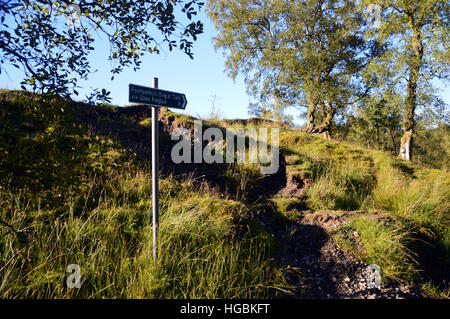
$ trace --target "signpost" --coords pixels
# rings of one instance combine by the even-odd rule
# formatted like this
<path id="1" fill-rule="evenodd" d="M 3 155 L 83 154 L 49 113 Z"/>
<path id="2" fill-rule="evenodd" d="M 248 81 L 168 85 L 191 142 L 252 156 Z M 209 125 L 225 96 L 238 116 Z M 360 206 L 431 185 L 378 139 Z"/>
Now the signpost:
<path id="1" fill-rule="evenodd" d="M 180 109 L 185 109 L 187 102 L 185 95 L 181 93 L 172 92 L 158 89 L 158 78 L 153 78 L 153 88 L 141 86 L 133 84 L 129 84 L 129 102 L 136 103 L 147 104 L 152 106 L 152 207 L 153 229 L 153 256 L 156 260 L 157 254 L 157 241 L 159 230 L 159 185 L 158 181 L 159 159 L 159 140 L 158 115 L 159 107 L 168 107 Z"/>
<path id="2" fill-rule="evenodd" d="M 129 102 L 147 104 L 154 106 L 165 107 L 169 107 L 179 109 L 185 109 L 187 102 L 185 95 L 181 93 L 172 92 L 163 90 L 159 90 L 157 85 L 158 79 L 154 78 L 154 85 L 156 79 L 156 88 L 153 84 L 153 88 L 147 87 L 131 84 L 129 84 Z"/>

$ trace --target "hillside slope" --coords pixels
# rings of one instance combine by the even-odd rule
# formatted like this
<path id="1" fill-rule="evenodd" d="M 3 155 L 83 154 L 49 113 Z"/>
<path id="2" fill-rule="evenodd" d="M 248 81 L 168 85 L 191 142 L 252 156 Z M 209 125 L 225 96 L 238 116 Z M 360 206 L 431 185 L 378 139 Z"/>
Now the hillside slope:
<path id="1" fill-rule="evenodd" d="M 143 106 L 120 108 L 112 106 L 96 106 L 54 99 L 43 101 L 33 94 L 17 91 L 0 91 L 0 98 L 0 219 L 2 223 L 0 230 L 0 297 L 47 297 L 244 298 L 295 297 L 332 298 L 409 298 L 422 296 L 448 297 L 450 228 L 449 223 L 450 175 L 446 171 L 425 169 L 391 157 L 382 152 L 358 148 L 348 144 L 328 141 L 296 131 L 280 128 L 280 168 L 277 174 L 263 176 L 255 164 L 174 164 L 169 157 L 173 143 L 169 134 L 175 127 L 185 127 L 192 131 L 194 118 L 165 110 L 161 115 L 161 254 L 156 262 L 151 257 L 151 227 L 148 219 L 151 214 L 150 145 L 150 108 Z M 203 128 L 272 127 L 273 123 L 254 120 L 204 121 Z M 67 267 L 70 263 L 79 265 L 82 273 L 81 289 L 66 289 Z M 377 264 L 382 272 L 382 289 L 367 289 L 367 264 Z"/>

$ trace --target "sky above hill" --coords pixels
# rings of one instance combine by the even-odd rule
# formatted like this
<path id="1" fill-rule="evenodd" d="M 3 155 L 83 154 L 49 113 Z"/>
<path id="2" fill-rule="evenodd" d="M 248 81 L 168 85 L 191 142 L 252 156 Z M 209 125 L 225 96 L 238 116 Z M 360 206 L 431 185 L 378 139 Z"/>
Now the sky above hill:
<path id="1" fill-rule="evenodd" d="M 81 99 L 95 88 L 111 90 L 112 104 L 123 106 L 130 104 L 128 100 L 128 84 L 131 83 L 146 86 L 152 86 L 152 77 L 157 77 L 159 81 L 159 89 L 184 93 L 188 101 L 186 110 L 180 112 L 198 116 L 204 116 L 208 114 L 211 108 L 212 97 L 216 95 L 216 105 L 224 118 L 247 118 L 250 99 L 246 92 L 246 88 L 242 75 L 234 81 L 225 74 L 225 58 L 222 51 L 215 51 L 212 38 L 218 33 L 205 14 L 201 12 L 198 17 L 204 24 L 204 33 L 200 35 L 193 48 L 194 57 L 193 61 L 185 53 L 175 50 L 170 53 L 167 47 L 163 47 L 160 54 L 147 55 L 142 58 L 141 69 L 135 72 L 132 68 L 126 69 L 112 81 L 110 71 L 111 67 L 108 58 L 109 46 L 103 41 L 97 41 L 95 50 L 91 56 L 92 69 L 98 71 L 90 75 L 89 81 L 78 83 L 83 87 L 79 90 Z M 19 89 L 23 74 L 13 67 L 8 67 L 6 72 L 0 73 L 0 88 Z M 450 87 L 445 88 L 442 83 L 436 82 L 437 86 L 443 89 L 441 95 L 448 104 L 450 104 Z M 290 110 L 290 114 L 294 115 L 296 124 L 302 124 L 303 120 L 299 119 L 300 111 Z"/>
<path id="2" fill-rule="evenodd" d="M 111 90 L 112 104 L 123 106 L 128 105 L 128 84 L 131 83 L 146 86 L 152 86 L 152 77 L 159 77 L 159 89 L 184 93 L 188 101 L 185 112 L 194 115 L 205 115 L 210 111 L 212 95 L 216 95 L 216 107 L 219 107 L 223 116 L 229 118 L 248 118 L 247 109 L 249 101 L 242 76 L 238 78 L 235 82 L 225 74 L 224 69 L 225 58 L 221 52 L 215 52 L 211 38 L 216 34 L 213 24 L 209 21 L 204 12 L 200 12 L 199 18 L 204 24 L 204 33 L 199 36 L 193 47 L 194 59 L 190 59 L 187 55 L 178 50 L 169 51 L 166 45 L 162 46 L 160 54 L 147 55 L 143 57 L 140 70 L 135 71 L 131 68 L 126 69 L 112 81 L 110 72 L 111 66 L 108 60 L 109 46 L 103 41 L 95 41 L 95 49 L 90 58 L 92 69 L 98 71 L 90 75 L 89 81 L 79 83 L 83 88 L 79 90 L 79 100 L 95 88 Z M 0 74 L 0 88 L 20 89 L 20 83 L 24 74 L 14 67 L 7 67 L 7 73 Z"/>

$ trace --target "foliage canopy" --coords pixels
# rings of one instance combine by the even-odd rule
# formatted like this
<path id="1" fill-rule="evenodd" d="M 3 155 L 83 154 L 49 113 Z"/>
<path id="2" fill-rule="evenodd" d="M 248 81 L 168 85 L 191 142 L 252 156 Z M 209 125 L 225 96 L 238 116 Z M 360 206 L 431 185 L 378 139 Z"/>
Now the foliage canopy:
<path id="1" fill-rule="evenodd" d="M 215 0 L 208 3 L 208 13 L 220 32 L 216 39 L 216 48 L 225 49 L 227 58 L 226 67 L 233 78 L 240 74 L 244 75 L 250 93 L 262 100 L 274 95 L 280 97 L 290 105 L 306 106 L 312 111 L 307 113 L 312 117 L 316 108 L 321 110 L 322 124 L 319 131 L 328 131 L 336 109 L 341 109 L 351 103 L 355 96 L 363 95 L 366 90 L 361 79 L 360 71 L 367 63 L 369 59 L 381 50 L 374 42 L 365 42 L 364 37 L 364 22 L 361 15 L 357 13 L 355 1 L 337 1 L 333 0 L 313 1 L 298 1 L 276 0 L 269 1 L 225 0 Z"/>
<path id="2" fill-rule="evenodd" d="M 0 0 L 0 72 L 5 71 L 5 64 L 11 64 L 25 72 L 25 78 L 21 83 L 23 89 L 30 88 L 37 92 L 56 94 L 68 97 L 72 94 L 78 95 L 77 82 L 81 79 L 87 79 L 92 70 L 88 56 L 94 49 L 94 44 L 98 38 L 104 37 L 110 45 L 109 58 L 111 65 L 112 78 L 126 67 L 132 66 L 136 70 L 141 66 L 141 57 L 146 53 L 158 53 L 163 45 L 167 45 L 170 51 L 174 48 L 178 48 L 192 58 L 192 44 L 203 31 L 203 23 L 192 20 L 203 5 L 199 0 L 155 0 L 149 1 L 143 0 L 123 1 L 99 0 L 90 1 L 82 0 L 73 3 L 69 1 L 56 1 L 42 0 L 38 1 L 20 0 L 6 1 Z M 94 92 L 90 98 L 109 101 L 108 92 L 104 90 Z"/>

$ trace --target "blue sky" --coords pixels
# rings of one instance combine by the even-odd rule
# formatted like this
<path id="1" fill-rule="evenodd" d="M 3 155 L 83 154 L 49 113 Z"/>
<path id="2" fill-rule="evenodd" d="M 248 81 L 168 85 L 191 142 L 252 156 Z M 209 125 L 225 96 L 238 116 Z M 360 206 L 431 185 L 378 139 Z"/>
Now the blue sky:
<path id="1" fill-rule="evenodd" d="M 205 115 L 211 107 L 210 99 L 215 94 L 218 98 L 218 104 L 224 117 L 242 118 L 247 116 L 247 107 L 249 103 L 249 98 L 246 93 L 245 85 L 241 76 L 235 82 L 224 73 L 224 67 L 225 59 L 221 52 L 215 52 L 211 38 L 215 35 L 214 27 L 203 12 L 199 17 L 204 24 L 204 33 L 199 36 L 193 47 L 194 58 L 193 60 L 183 53 L 177 50 L 170 51 L 163 46 L 160 54 L 147 55 L 143 59 L 141 69 L 135 72 L 131 69 L 124 71 L 111 82 L 108 67 L 92 76 L 92 83 L 105 83 L 105 88 L 111 91 L 113 105 L 128 105 L 128 84 L 133 83 L 151 87 L 153 77 L 157 77 L 159 81 L 159 88 L 170 91 L 185 93 L 188 103 L 185 113 Z M 96 54 L 99 61 L 107 61 L 107 50 L 99 50 Z"/>
<path id="2" fill-rule="evenodd" d="M 84 88 L 79 90 L 81 100 L 93 88 L 104 88 L 111 91 L 112 104 L 123 106 L 128 104 L 128 84 L 132 83 L 151 87 L 153 77 L 159 77 L 159 89 L 184 93 L 188 101 L 187 107 L 184 113 L 206 115 L 211 107 L 210 99 L 214 95 L 218 96 L 217 103 L 223 116 L 229 118 L 248 118 L 247 109 L 249 101 L 242 76 L 238 78 L 235 82 L 224 73 L 224 67 L 225 59 L 221 52 L 215 52 L 211 38 L 215 35 L 215 28 L 203 12 L 198 17 L 204 24 L 204 33 L 199 36 L 193 47 L 194 59 L 192 60 L 186 55 L 178 50 L 169 51 L 167 47 L 163 46 L 160 54 L 147 55 L 143 57 L 141 69 L 134 72 L 132 68 L 126 69 L 111 82 L 110 65 L 108 59 L 109 46 L 103 41 L 95 41 L 95 50 L 92 54 L 90 60 L 93 69 L 99 70 L 91 75 L 88 82 L 78 82 Z M 0 88 L 19 89 L 23 74 L 16 69 L 11 67 L 7 69 L 9 76 L 4 73 L 0 74 Z"/>
<path id="3" fill-rule="evenodd" d="M 89 81 L 78 83 L 84 88 L 79 90 L 81 99 L 94 88 L 104 88 L 111 91 L 112 104 L 123 106 L 128 104 L 128 84 L 132 83 L 151 87 L 153 77 L 159 77 L 159 89 L 184 93 L 189 101 L 185 111 L 176 111 L 195 115 L 206 115 L 211 107 L 211 99 L 213 95 L 217 96 L 217 104 L 224 118 L 244 118 L 249 117 L 247 111 L 250 99 L 246 92 L 246 88 L 242 76 L 238 76 L 235 82 L 224 73 L 225 59 L 221 51 L 214 51 L 212 38 L 216 33 L 214 26 L 202 11 L 198 17 L 204 24 L 204 33 L 200 35 L 193 48 L 194 60 L 177 50 L 170 52 L 164 47 L 160 54 L 147 55 L 143 57 L 141 69 L 135 72 L 131 68 L 125 70 L 111 81 L 110 66 L 108 59 L 109 48 L 107 44 L 99 41 L 95 43 L 96 49 L 91 57 L 92 68 L 99 70 L 90 76 Z M 19 83 L 23 74 L 13 67 L 7 69 L 9 76 L 4 73 L 0 74 L 0 87 L 11 89 L 20 89 Z M 435 82 L 437 86 L 444 89 L 441 95 L 448 104 L 450 104 L 450 88 L 445 88 L 441 83 Z M 299 112 L 291 111 L 298 125 L 304 122 L 298 119 Z"/>

